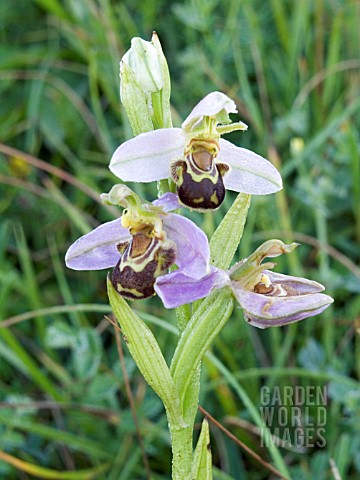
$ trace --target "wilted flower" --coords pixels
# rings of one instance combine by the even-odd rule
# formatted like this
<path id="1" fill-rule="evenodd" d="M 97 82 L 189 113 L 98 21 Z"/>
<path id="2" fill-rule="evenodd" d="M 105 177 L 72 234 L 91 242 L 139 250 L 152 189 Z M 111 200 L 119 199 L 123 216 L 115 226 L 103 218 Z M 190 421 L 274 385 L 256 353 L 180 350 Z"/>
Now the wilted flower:
<path id="1" fill-rule="evenodd" d="M 238 147 L 219 137 L 223 134 L 237 130 L 246 130 L 247 126 L 243 122 L 231 123 L 228 113 L 237 113 L 236 104 L 222 92 L 212 92 L 197 104 L 180 128 L 166 128 L 144 133 L 122 144 L 115 152 L 110 163 L 110 170 L 124 181 L 150 182 L 171 177 L 176 184 L 180 202 L 187 207 L 200 211 L 219 208 L 224 198 L 226 189 L 257 195 L 274 193 L 282 188 L 282 180 L 276 168 L 267 160 L 249 150 Z"/>
<path id="2" fill-rule="evenodd" d="M 140 299 L 154 295 L 154 283 L 171 265 L 176 264 L 179 270 L 190 278 L 199 279 L 208 274 L 210 253 L 206 236 L 194 223 L 182 216 L 167 212 L 179 208 L 178 200 L 175 194 L 168 193 L 152 203 L 141 204 L 140 199 L 126 185 L 116 185 L 109 193 L 102 196 L 105 202 L 126 207 L 121 217 L 101 225 L 91 232 L 81 237 L 68 249 L 65 259 L 67 266 L 75 270 L 97 270 L 110 268 L 115 266 L 111 278 L 115 289 L 123 296 L 129 299 Z"/>
<path id="3" fill-rule="evenodd" d="M 160 296 L 166 308 L 172 308 L 208 296 L 213 289 L 229 286 L 244 312 L 245 317 L 250 324 L 260 328 L 264 328 L 289 324 L 320 313 L 326 309 L 334 300 L 321 292 L 325 289 L 321 284 L 307 279 L 280 274 L 268 271 L 276 265 L 270 262 L 261 265 L 262 260 L 266 257 L 274 257 L 293 251 L 297 244 L 286 245 L 278 240 L 271 240 L 261 245 L 251 256 L 234 266 L 228 273 L 212 266 L 209 273 L 201 279 L 197 280 L 188 277 L 179 271 L 172 272 L 160 278 L 155 287 L 156 293 Z"/>

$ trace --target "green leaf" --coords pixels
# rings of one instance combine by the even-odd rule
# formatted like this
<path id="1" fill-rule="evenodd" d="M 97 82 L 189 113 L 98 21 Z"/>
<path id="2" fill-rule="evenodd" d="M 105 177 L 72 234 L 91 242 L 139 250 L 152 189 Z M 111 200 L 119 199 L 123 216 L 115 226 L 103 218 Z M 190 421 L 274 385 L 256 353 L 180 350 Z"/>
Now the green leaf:
<path id="1" fill-rule="evenodd" d="M 180 407 L 180 400 L 171 374 L 157 342 L 151 331 L 147 326 L 130 308 L 124 299 L 117 292 L 108 278 L 108 293 L 110 304 L 120 324 L 125 341 L 132 356 L 140 371 L 149 385 L 153 388 L 164 404 L 169 416 L 169 420 L 179 425 L 183 424 Z"/>
<path id="2" fill-rule="evenodd" d="M 183 406 L 184 399 L 188 386 L 196 371 L 201 360 L 214 339 L 218 334 L 229 318 L 232 312 L 234 304 L 234 300 L 231 292 L 227 287 L 220 290 L 216 290 L 206 299 L 201 304 L 193 315 L 186 327 L 180 339 L 173 358 L 171 366 L 171 371 L 178 391 L 181 397 L 181 405 Z"/>
<path id="3" fill-rule="evenodd" d="M 91 456 L 97 459 L 103 459 L 107 461 L 112 462 L 114 458 L 113 446 L 109 446 L 106 450 L 99 442 L 98 438 L 94 439 L 87 438 L 83 435 L 62 430 L 57 427 L 54 428 L 43 424 L 34 422 L 27 418 L 15 416 L 13 411 L 11 415 L 7 414 L 2 411 L 0 413 L 0 424 L 6 426 L 8 430 L 11 430 L 25 432 L 34 437 L 40 437 L 49 441 L 57 443 L 60 442 L 64 444 L 70 449 L 76 452 L 80 452 L 85 455 Z"/>
<path id="4" fill-rule="evenodd" d="M 217 267 L 225 270 L 229 267 L 240 242 L 243 232 L 251 199 L 251 195 L 240 193 L 214 233 L 210 241 L 211 260 L 211 264 Z"/>
<path id="5" fill-rule="evenodd" d="M 73 351 L 73 363 L 76 374 L 80 379 L 87 380 L 93 377 L 97 374 L 101 361 L 103 351 L 102 350 L 102 343 L 98 332 L 94 329 L 88 328 L 84 328 L 83 330 L 79 330 L 74 338 Z"/>
<path id="6" fill-rule="evenodd" d="M 57 0 L 35 0 L 37 4 L 38 4 L 42 7 L 49 13 L 51 13 L 56 16 L 64 20 L 68 20 L 69 16 L 66 11 L 61 4 L 61 2 Z"/>
<path id="7" fill-rule="evenodd" d="M 42 467 L 22 460 L 14 456 L 7 454 L 6 452 L 0 451 L 0 459 L 12 465 L 22 471 L 41 479 L 60 480 L 90 480 L 95 478 L 109 468 L 108 464 L 104 464 L 90 469 L 73 471 L 61 472 L 55 470 Z"/>
<path id="8" fill-rule="evenodd" d="M 184 394 L 183 409 L 184 421 L 189 425 L 193 425 L 195 421 L 196 414 L 197 414 L 199 398 L 200 385 L 201 367 L 201 361 L 197 367 L 194 374 L 191 379 L 187 388 L 185 395 Z"/>
<path id="9" fill-rule="evenodd" d="M 204 418 L 201 431 L 195 451 L 192 472 L 192 478 L 195 480 L 212 480 L 212 457 L 210 445 L 210 439 L 208 422 Z"/>
<path id="10" fill-rule="evenodd" d="M 56 319 L 53 323 L 46 328 L 46 332 L 44 340 L 46 347 L 55 349 L 60 348 L 71 348 L 74 343 L 74 336 L 77 331 L 67 323 Z"/>

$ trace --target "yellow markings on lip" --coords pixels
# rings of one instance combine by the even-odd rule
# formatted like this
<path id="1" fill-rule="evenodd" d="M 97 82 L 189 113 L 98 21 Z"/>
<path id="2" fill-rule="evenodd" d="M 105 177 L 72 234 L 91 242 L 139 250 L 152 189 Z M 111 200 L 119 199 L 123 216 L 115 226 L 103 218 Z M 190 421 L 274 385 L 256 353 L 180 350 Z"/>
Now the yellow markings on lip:
<path id="1" fill-rule="evenodd" d="M 133 258 L 129 256 L 129 257 L 123 259 L 121 264 L 120 269 L 122 272 L 126 266 L 130 267 L 134 272 L 139 273 L 144 270 L 144 269 L 150 262 L 154 260 L 157 253 L 161 248 L 161 243 L 155 244 L 155 246 L 153 242 L 153 245 L 149 244 L 149 245 L 145 252 L 137 257 Z"/>
<path id="2" fill-rule="evenodd" d="M 187 159 L 186 163 L 188 167 L 187 172 L 191 177 L 194 182 L 199 183 L 204 179 L 208 179 L 215 185 L 218 181 L 219 174 L 215 164 L 214 165 L 212 169 L 208 171 L 204 171 L 198 170 L 196 166 L 194 167 L 199 171 L 195 171 L 192 167 L 193 163 L 191 160 Z"/>
<path id="3" fill-rule="evenodd" d="M 176 174 L 178 178 L 178 182 L 181 183 L 182 183 L 183 179 L 183 170 L 182 166 L 176 166 Z"/>
<path id="4" fill-rule="evenodd" d="M 219 203 L 218 196 L 217 198 L 217 193 L 215 190 L 212 196 L 211 194 L 210 200 L 214 205 L 218 205 Z"/>
<path id="5" fill-rule="evenodd" d="M 208 152 L 198 151 L 199 162 L 205 164 L 201 166 L 207 166 L 212 167 L 208 170 L 202 170 L 196 162 L 192 154 L 190 153 L 185 157 L 174 162 L 171 166 L 171 176 L 176 185 L 179 201 L 183 205 L 196 211 L 205 211 L 217 209 L 221 204 L 225 196 L 225 189 L 220 171 L 226 171 L 226 167 L 221 170 L 224 164 L 217 165 L 211 157 Z"/>
<path id="6" fill-rule="evenodd" d="M 131 288 L 125 288 L 119 283 L 117 283 L 117 291 L 120 292 L 128 293 L 134 296 L 134 297 L 141 298 L 143 297 L 143 293 L 142 293 L 138 291 L 134 288 L 130 289 Z"/>
<path id="7" fill-rule="evenodd" d="M 278 297 L 285 297 L 290 296 L 290 295 L 286 288 L 285 288 L 280 284 L 274 284 L 274 290 L 272 295 Z"/>

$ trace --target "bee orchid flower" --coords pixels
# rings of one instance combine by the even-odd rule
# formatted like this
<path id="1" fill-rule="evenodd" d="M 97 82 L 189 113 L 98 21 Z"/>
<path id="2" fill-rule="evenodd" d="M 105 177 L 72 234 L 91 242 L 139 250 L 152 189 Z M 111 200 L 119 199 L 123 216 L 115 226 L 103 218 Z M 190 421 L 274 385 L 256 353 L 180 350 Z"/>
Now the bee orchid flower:
<path id="1" fill-rule="evenodd" d="M 109 194 L 103 194 L 102 198 L 106 203 L 126 207 L 121 217 L 101 225 L 94 230 L 78 239 L 67 251 L 65 259 L 67 267 L 76 270 L 99 270 L 114 267 L 111 277 L 112 283 L 119 294 L 128 299 L 140 299 L 147 298 L 155 294 L 154 285 L 159 277 L 168 271 L 169 267 L 174 264 L 189 278 L 200 279 L 208 273 L 210 253 L 206 236 L 193 222 L 182 216 L 169 212 L 180 207 L 177 197 L 174 193 L 167 193 L 152 203 L 142 204 L 137 195 L 124 185 L 115 185 Z"/>
<path id="2" fill-rule="evenodd" d="M 113 155 L 109 167 L 112 172 L 123 181 L 148 182 L 171 178 L 175 182 L 180 203 L 185 206 L 198 211 L 214 210 L 220 206 L 224 199 L 226 189 L 256 195 L 273 193 L 283 188 L 280 174 L 270 162 L 252 151 L 238 147 L 220 137 L 224 134 L 237 130 L 246 130 L 247 126 L 243 122 L 232 123 L 228 114 L 237 112 L 235 102 L 221 92 L 212 92 L 202 99 L 195 107 L 180 128 L 164 128 L 140 134 L 119 146 Z"/>
<path id="3" fill-rule="evenodd" d="M 290 253 L 298 244 L 285 245 L 280 240 L 270 240 L 259 247 L 252 255 L 235 266 L 227 272 L 211 266 L 209 273 L 202 278 L 197 280 L 188 277 L 178 270 L 161 277 L 154 288 L 167 308 L 173 308 L 182 304 L 189 303 L 209 295 L 212 290 L 224 287 L 230 288 L 243 311 L 245 319 L 252 325 L 262 329 L 274 326 L 280 326 L 296 322 L 305 318 L 319 314 L 327 308 L 334 300 L 330 297 L 322 293 L 325 287 L 314 281 L 302 278 L 275 273 L 271 271 L 275 264 L 271 262 L 260 264 L 265 257 L 275 257 L 285 253 Z"/>

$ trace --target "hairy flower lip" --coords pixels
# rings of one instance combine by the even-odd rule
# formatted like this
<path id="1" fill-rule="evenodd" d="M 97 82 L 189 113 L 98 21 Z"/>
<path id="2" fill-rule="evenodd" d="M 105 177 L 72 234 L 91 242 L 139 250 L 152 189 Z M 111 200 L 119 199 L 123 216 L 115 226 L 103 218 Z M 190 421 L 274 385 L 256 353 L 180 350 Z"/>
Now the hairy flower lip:
<path id="1" fill-rule="evenodd" d="M 180 271 L 189 276 L 196 279 L 201 278 L 208 273 L 210 253 L 205 233 L 190 220 L 185 217 L 172 213 L 166 213 L 180 207 L 175 194 L 169 192 L 153 202 L 153 205 L 164 208 L 161 216 L 164 230 L 169 238 L 176 244 L 178 252 L 176 263 Z M 65 258 L 66 267 L 76 270 L 98 270 L 110 268 L 116 265 L 120 257 L 117 244 L 130 240 L 131 236 L 128 230 L 122 227 L 120 218 L 103 224 L 80 238 L 68 248 Z"/>
<path id="2" fill-rule="evenodd" d="M 194 132 L 205 116 L 211 118 L 224 115 L 224 122 L 228 113 L 237 111 L 234 102 L 221 92 L 212 92 L 198 103 L 184 122 L 181 128 L 165 128 L 143 133 L 125 142 L 117 148 L 111 159 L 109 167 L 112 172 L 124 181 L 149 182 L 165 179 L 171 176 L 171 164 L 178 159 L 183 157 L 186 148 L 192 138 L 197 138 L 198 133 Z M 269 161 L 257 154 L 244 148 L 238 147 L 223 139 L 219 138 L 220 134 L 215 132 L 213 140 L 219 141 L 220 150 L 214 163 L 225 163 L 230 166 L 230 170 L 224 177 L 225 188 L 240 192 L 257 195 L 274 193 L 282 189 L 282 180 L 280 174 Z"/>

